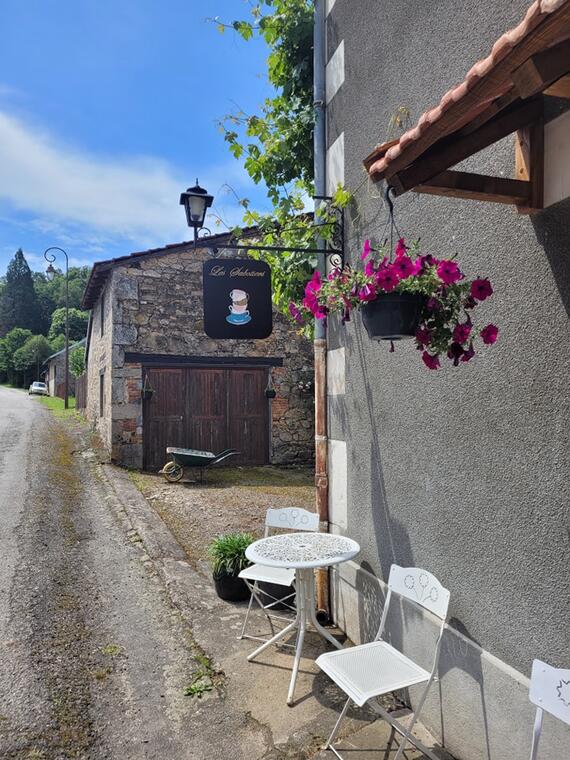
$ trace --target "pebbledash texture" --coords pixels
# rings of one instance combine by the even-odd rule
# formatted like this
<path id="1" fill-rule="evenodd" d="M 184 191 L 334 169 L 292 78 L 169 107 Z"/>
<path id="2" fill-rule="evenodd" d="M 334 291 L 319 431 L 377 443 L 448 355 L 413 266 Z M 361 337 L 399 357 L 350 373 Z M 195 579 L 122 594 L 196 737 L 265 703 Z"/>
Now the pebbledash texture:
<path id="1" fill-rule="evenodd" d="M 114 461 L 129 467 L 154 469 L 166 456 L 164 444 L 206 449 L 208 441 L 217 440 L 221 447 L 248 448 L 240 445 L 244 437 L 256 436 L 256 444 L 248 459 L 235 460 L 244 464 L 305 464 L 313 461 L 314 403 L 308 379 L 312 377 L 313 359 L 312 343 L 298 334 L 285 317 L 274 309 L 272 336 L 262 340 L 210 339 L 203 330 L 202 264 L 211 257 L 207 249 L 194 249 L 191 244 L 180 244 L 94 264 L 82 305 L 92 310 L 87 343 L 87 391 L 86 414 L 100 434 Z M 209 239 L 223 244 L 224 236 L 213 236 Z M 200 384 L 201 393 L 194 393 L 195 384 Z M 220 429 L 227 430 L 227 441 Z"/>

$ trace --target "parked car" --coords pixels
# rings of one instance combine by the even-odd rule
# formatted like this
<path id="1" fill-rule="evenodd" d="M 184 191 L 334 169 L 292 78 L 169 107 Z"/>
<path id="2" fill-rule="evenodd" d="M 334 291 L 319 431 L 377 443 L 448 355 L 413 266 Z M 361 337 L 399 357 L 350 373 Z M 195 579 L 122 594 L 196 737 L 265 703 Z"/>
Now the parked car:
<path id="1" fill-rule="evenodd" d="M 29 395 L 31 394 L 44 395 L 49 395 L 48 389 L 46 383 L 37 381 L 32 383 L 29 387 L 29 392 L 28 390 Z"/>

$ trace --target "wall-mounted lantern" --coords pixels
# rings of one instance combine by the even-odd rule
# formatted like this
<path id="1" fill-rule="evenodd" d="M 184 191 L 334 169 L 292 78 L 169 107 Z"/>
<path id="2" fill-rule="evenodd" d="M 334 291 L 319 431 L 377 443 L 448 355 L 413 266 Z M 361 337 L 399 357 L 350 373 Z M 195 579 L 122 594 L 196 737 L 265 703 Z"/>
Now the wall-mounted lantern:
<path id="1" fill-rule="evenodd" d="M 180 205 L 184 205 L 188 226 L 194 229 L 194 244 L 198 239 L 198 231 L 203 228 L 207 209 L 213 204 L 213 196 L 208 194 L 206 190 L 200 186 L 197 178 L 195 186 L 188 188 L 186 192 L 181 193 L 180 200 Z"/>

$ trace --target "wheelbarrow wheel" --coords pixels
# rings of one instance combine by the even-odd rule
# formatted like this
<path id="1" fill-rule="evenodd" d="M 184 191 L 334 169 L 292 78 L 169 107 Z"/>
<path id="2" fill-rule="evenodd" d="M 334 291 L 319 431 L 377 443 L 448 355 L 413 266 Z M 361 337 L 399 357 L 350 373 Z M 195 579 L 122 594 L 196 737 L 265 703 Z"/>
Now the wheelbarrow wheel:
<path id="1" fill-rule="evenodd" d="M 184 470 L 183 467 L 175 462 L 171 461 L 166 464 L 163 469 L 162 473 L 168 482 L 179 482 L 182 478 L 184 474 Z"/>

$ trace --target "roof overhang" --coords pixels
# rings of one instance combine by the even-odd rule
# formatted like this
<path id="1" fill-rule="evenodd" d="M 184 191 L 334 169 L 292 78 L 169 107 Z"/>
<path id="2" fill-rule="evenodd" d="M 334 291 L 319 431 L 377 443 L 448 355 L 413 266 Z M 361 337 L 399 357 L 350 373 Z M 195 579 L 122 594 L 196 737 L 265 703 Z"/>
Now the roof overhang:
<path id="1" fill-rule="evenodd" d="M 136 252 L 123 256 L 108 260 L 97 262 L 93 265 L 82 299 L 81 308 L 86 310 L 92 309 L 97 301 L 106 282 L 113 269 L 118 266 L 136 266 L 141 259 L 146 259 L 193 250 L 206 250 L 215 246 L 223 247 L 224 242 L 232 241 L 236 234 L 230 231 L 214 235 L 200 237 L 196 246 L 193 242 L 186 242 L 171 244 L 158 248 Z M 254 237 L 259 233 L 256 227 L 248 227 L 240 230 L 240 234 L 245 238 Z"/>
<path id="2" fill-rule="evenodd" d="M 363 162 L 373 182 L 384 180 L 394 188 L 395 196 L 411 190 L 438 195 L 513 204 L 523 211 L 532 211 L 543 208 L 544 167 L 544 94 L 570 100 L 570 0 L 535 0 L 519 25 L 499 38 L 486 58 L 476 63 L 461 83 L 447 92 L 436 107 L 425 112 L 414 127 L 395 140 L 378 146 Z M 449 170 L 455 165 L 513 132 L 517 132 L 516 151 L 516 179 Z"/>

